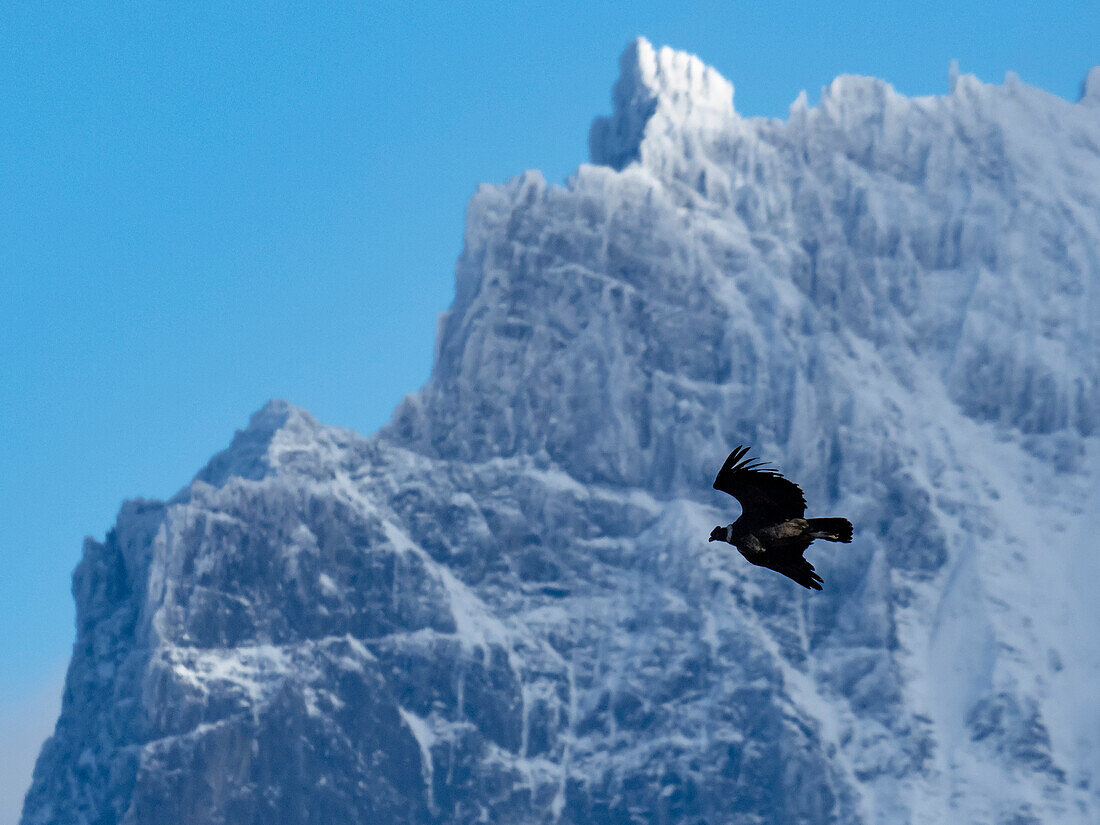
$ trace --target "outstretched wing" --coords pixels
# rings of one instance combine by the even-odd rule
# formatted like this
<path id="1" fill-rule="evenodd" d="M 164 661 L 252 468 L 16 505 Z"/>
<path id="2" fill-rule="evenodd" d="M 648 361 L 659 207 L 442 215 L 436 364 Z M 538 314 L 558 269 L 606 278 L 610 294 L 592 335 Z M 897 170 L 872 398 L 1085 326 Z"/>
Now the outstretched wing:
<path id="1" fill-rule="evenodd" d="M 823 589 L 821 578 L 817 575 L 813 566 L 805 558 L 800 558 L 797 564 L 782 567 L 767 565 L 772 569 L 793 580 L 805 588 L 818 591 Z"/>
<path id="2" fill-rule="evenodd" d="M 725 492 L 738 500 L 742 506 L 744 523 L 749 528 L 774 524 L 804 516 L 806 504 L 803 492 L 796 484 L 785 478 L 775 469 L 762 466 L 761 462 L 746 458 L 750 448 L 739 446 L 726 459 L 713 484 L 715 489 Z"/>
<path id="3" fill-rule="evenodd" d="M 758 564 L 775 571 L 793 580 L 805 588 L 818 591 L 822 590 L 822 579 L 815 571 L 814 566 L 802 556 L 806 548 L 812 543 L 813 539 L 806 537 L 790 543 L 780 549 L 771 550 L 758 560 Z"/>

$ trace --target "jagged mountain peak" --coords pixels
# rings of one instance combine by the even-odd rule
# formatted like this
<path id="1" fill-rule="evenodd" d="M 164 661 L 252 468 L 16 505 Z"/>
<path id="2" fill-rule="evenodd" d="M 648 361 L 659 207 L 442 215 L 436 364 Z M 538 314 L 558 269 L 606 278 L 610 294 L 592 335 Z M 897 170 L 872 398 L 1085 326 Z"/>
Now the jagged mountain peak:
<path id="1" fill-rule="evenodd" d="M 341 432 L 332 428 L 322 427 L 309 412 L 282 399 L 272 399 L 251 416 L 248 426 L 236 432 L 229 447 L 214 456 L 195 478 L 198 482 L 219 487 L 234 477 L 258 481 L 285 466 L 295 458 L 314 453 L 324 444 L 332 445 L 334 433 Z M 344 432 L 338 441 L 344 442 L 354 434 Z"/>
<path id="2" fill-rule="evenodd" d="M 594 119 L 589 136 L 590 157 L 593 163 L 620 169 L 640 156 L 647 135 L 697 122 L 724 123 L 735 117 L 733 102 L 734 88 L 721 74 L 694 55 L 666 47 L 655 49 L 646 38 L 639 37 L 628 45 L 620 60 L 620 75 L 613 89 L 613 112 L 610 117 Z"/>
<path id="3" fill-rule="evenodd" d="M 878 371 L 909 387 L 918 371 L 930 371 L 949 399 L 976 419 L 997 421 L 1031 434 L 1092 433 L 1100 420 L 1100 378 L 1090 345 L 1095 339 L 1092 235 L 1100 230 L 1096 193 L 1082 182 L 1100 177 L 1100 159 L 1087 110 L 1017 82 L 998 87 L 961 75 L 951 95 L 910 99 L 875 77 L 843 76 L 826 88 L 819 106 L 794 110 L 789 121 L 738 117 L 730 104 L 733 89 L 695 57 L 638 40 L 624 54 L 613 117 L 595 121 L 593 155 L 608 166 L 583 166 L 565 187 L 548 186 L 536 172 L 481 190 L 470 203 L 465 249 L 456 270 L 456 301 L 440 322 L 436 364 L 428 387 L 401 405 L 387 434 L 432 454 L 472 459 L 544 452 L 577 478 L 684 490 L 703 481 L 713 442 L 752 440 L 786 448 L 790 435 L 778 421 L 747 421 L 729 393 L 789 399 L 792 363 L 819 363 L 822 370 Z M 687 427 L 660 427 L 690 388 L 705 409 L 690 436 Z M 823 436 L 812 447 L 820 457 L 830 450 Z M 630 416 L 602 416 L 606 409 L 628 409 Z"/>
<path id="4" fill-rule="evenodd" d="M 253 413 L 244 432 L 266 432 L 273 434 L 292 421 L 304 423 L 309 426 L 316 426 L 316 421 L 309 412 L 283 399 L 272 398 L 268 400 L 260 409 Z"/>

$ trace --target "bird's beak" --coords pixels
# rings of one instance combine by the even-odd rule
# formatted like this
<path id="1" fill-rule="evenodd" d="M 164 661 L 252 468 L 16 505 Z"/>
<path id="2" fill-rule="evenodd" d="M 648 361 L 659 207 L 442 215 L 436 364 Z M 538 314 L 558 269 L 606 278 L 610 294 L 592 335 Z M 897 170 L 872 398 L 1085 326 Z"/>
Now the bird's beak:
<path id="1" fill-rule="evenodd" d="M 713 536 L 712 536 L 710 537 L 709 537 L 708 541 L 712 542 L 716 540 L 717 539 Z"/>

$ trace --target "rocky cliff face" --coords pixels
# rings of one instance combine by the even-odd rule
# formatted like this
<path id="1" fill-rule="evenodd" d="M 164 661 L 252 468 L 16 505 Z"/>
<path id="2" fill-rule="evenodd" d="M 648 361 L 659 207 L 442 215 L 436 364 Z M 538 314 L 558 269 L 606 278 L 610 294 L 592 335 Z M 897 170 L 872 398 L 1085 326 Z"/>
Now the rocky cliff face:
<path id="1" fill-rule="evenodd" d="M 171 502 L 127 502 L 104 543 L 89 541 L 74 579 L 79 631 L 56 735 L 44 747 L 26 803 L 24 823 L 283 822 L 707 823 L 1094 822 L 1100 817 L 1100 661 L 1097 514 L 1100 498 L 1100 118 L 1089 81 L 1075 105 L 1008 78 L 1000 87 L 954 76 L 950 95 L 909 100 L 874 78 L 839 77 L 814 109 L 797 100 L 786 122 L 739 117 L 729 83 L 693 57 L 638 41 L 624 53 L 613 114 L 592 125 L 591 160 L 564 186 L 548 186 L 536 172 L 478 192 L 471 201 L 453 308 L 442 318 L 432 379 L 372 438 L 324 426 L 285 402 L 272 402 Z M 804 486 L 812 515 L 849 515 L 857 540 L 809 550 L 827 589 L 813 595 L 705 540 L 711 528 L 736 516 L 736 504 L 709 488 L 716 466 L 733 444 L 748 443 Z"/>

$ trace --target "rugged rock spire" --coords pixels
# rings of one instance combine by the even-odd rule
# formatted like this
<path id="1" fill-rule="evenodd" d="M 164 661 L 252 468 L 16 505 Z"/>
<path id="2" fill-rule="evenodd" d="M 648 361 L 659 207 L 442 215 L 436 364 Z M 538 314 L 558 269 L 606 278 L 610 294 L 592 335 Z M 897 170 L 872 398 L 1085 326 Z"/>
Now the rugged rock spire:
<path id="1" fill-rule="evenodd" d="M 727 127 L 735 115 L 733 105 L 733 86 L 715 70 L 692 55 L 665 47 L 657 50 L 644 38 L 639 37 L 628 46 L 620 60 L 620 76 L 613 89 L 614 112 L 609 118 L 595 118 L 589 134 L 589 151 L 593 163 L 620 169 L 642 156 L 644 141 L 656 152 L 661 142 L 682 131 L 698 126 Z"/>

